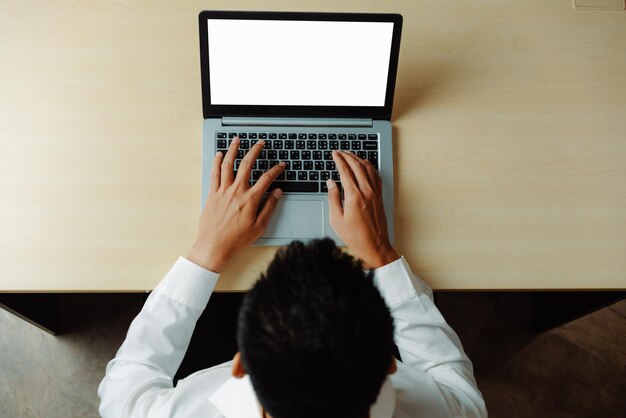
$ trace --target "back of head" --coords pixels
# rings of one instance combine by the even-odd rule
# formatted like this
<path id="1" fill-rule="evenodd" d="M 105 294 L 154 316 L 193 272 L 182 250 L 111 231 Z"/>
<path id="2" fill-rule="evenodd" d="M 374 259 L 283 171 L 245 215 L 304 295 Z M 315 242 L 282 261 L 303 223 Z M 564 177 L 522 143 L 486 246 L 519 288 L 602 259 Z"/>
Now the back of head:
<path id="1" fill-rule="evenodd" d="M 360 262 L 339 250 L 331 239 L 313 241 L 307 245 L 297 241 L 279 251 L 265 273 L 245 297 L 239 316 L 238 343 L 244 367 L 250 377 L 259 401 L 273 418 L 291 418 L 326 417 L 357 418 L 367 417 L 369 409 L 376 399 L 390 366 L 393 353 L 393 322 L 386 304 L 373 283 L 372 274 L 364 272 Z"/>

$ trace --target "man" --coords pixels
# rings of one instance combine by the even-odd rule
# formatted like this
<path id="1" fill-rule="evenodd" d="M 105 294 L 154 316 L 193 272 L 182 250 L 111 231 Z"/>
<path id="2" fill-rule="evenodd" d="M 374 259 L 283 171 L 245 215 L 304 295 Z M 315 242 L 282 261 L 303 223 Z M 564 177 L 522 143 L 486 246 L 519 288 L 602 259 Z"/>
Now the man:
<path id="1" fill-rule="evenodd" d="M 350 153 L 332 152 L 343 185 L 344 200 L 332 179 L 328 182 L 331 225 L 360 262 L 340 251 L 331 240 L 317 240 L 307 245 L 297 242 L 279 251 L 264 275 L 244 298 L 237 334 L 239 351 L 232 361 L 188 376 L 173 387 L 173 377 L 183 358 L 195 326 L 225 265 L 237 251 L 249 245 L 261 236 L 282 191 L 275 189 L 264 199 L 264 194 L 284 168 L 284 162 L 268 170 L 254 186 L 247 184 L 251 169 L 264 144 L 260 140 L 247 154 L 234 177 L 233 165 L 239 142 L 236 138 L 225 156 L 218 152 L 213 165 L 209 195 L 201 217 L 197 239 L 186 259 L 181 257 L 146 301 L 115 358 L 109 363 L 98 393 L 101 399 L 100 414 L 106 417 L 153 417 L 298 418 L 321 417 L 353 418 L 380 417 L 486 417 L 485 404 L 475 382 L 471 365 L 456 335 L 433 304 L 431 290 L 411 272 L 407 262 L 395 252 L 389 242 L 381 194 L 381 180 L 372 165 Z M 402 360 L 394 359 L 394 339 Z"/>

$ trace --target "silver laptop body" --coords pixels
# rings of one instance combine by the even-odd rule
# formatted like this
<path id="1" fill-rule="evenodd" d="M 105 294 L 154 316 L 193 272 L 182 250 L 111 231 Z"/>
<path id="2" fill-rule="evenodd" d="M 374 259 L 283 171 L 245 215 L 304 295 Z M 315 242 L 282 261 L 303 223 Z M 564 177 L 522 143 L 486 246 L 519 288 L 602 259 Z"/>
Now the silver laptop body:
<path id="1" fill-rule="evenodd" d="M 265 232 L 255 245 L 286 245 L 292 241 L 329 237 L 342 244 L 329 222 L 329 211 L 325 183 L 327 176 L 339 181 L 330 154 L 335 149 L 350 151 L 372 162 L 378 169 L 383 181 L 383 197 L 390 239 L 394 240 L 394 193 L 392 132 L 390 120 L 398 59 L 402 17 L 395 14 L 309 13 L 202 11 L 199 16 L 204 121 L 202 155 L 202 207 L 207 199 L 212 161 L 217 151 L 227 149 L 234 136 L 240 137 L 240 159 L 253 144 L 262 138 L 266 143 L 263 154 L 257 161 L 251 176 L 252 185 L 262 172 L 280 161 L 287 161 L 288 167 L 273 187 L 280 186 L 284 193 Z M 365 46 L 376 49 L 371 58 L 364 50 Z M 388 73 L 381 81 L 383 69 Z"/>

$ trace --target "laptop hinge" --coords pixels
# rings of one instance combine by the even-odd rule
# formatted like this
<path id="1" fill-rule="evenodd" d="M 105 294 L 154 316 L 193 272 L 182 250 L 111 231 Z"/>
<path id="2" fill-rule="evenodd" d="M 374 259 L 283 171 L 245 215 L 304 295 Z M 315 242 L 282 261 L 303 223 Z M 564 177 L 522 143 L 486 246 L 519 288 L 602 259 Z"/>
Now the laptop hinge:
<path id="1" fill-rule="evenodd" d="M 274 118 L 252 117 L 222 117 L 222 126 L 309 126 L 314 127 L 318 126 L 331 127 L 373 127 L 373 120 L 365 118 Z"/>

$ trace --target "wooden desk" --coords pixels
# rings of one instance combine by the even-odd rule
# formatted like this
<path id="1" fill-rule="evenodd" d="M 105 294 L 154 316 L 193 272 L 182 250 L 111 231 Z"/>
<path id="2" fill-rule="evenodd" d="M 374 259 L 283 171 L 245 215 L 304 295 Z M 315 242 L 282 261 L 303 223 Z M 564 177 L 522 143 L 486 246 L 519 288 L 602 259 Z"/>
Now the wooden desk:
<path id="1" fill-rule="evenodd" d="M 271 1 L 262 3 L 267 10 L 398 12 L 405 17 L 394 113 L 396 165 L 397 248 L 428 283 L 438 289 L 626 289 L 626 11 L 573 11 L 570 0 L 488 1 Z M 193 240 L 200 207 L 201 104 L 197 13 L 203 8 L 254 9 L 261 5 L 251 1 L 33 2 L 14 0 L 0 4 L 0 290 L 5 291 L 133 291 L 153 289 L 178 255 L 185 255 Z M 225 272 L 218 286 L 220 290 L 246 290 L 271 257 L 274 248 L 254 248 L 241 253 Z"/>

